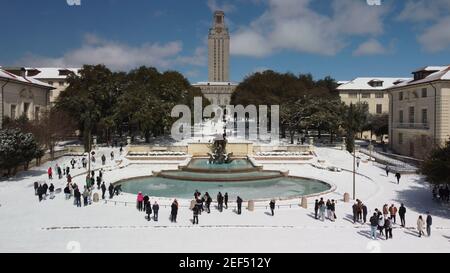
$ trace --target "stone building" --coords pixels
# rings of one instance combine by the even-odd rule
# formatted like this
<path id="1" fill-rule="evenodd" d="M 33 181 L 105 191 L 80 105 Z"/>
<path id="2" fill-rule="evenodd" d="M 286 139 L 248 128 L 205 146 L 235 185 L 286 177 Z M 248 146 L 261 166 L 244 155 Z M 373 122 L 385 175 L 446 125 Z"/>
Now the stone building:
<path id="1" fill-rule="evenodd" d="M 50 103 L 53 104 L 56 100 L 61 92 L 65 90 L 69 86 L 67 79 L 70 74 L 78 74 L 80 68 L 44 67 L 42 68 L 25 68 L 27 77 L 41 81 L 46 83 L 49 85 L 54 87 L 54 89 L 50 91 Z M 7 71 L 16 75 L 21 75 L 22 68 L 13 68 L 3 68 Z"/>
<path id="2" fill-rule="evenodd" d="M 48 108 L 50 104 L 50 91 L 54 89 L 51 85 L 29 77 L 25 76 L 26 70 L 22 69 L 22 76 L 16 75 L 0 68 L 0 112 L 1 116 L 0 123 L 0 128 L 3 128 L 3 122 L 4 118 L 8 117 L 12 119 L 16 119 L 23 115 L 24 115 L 31 120 L 38 119 L 40 112 Z"/>
<path id="3" fill-rule="evenodd" d="M 450 66 L 428 66 L 420 69 L 413 72 L 414 79 L 391 87 L 388 91 L 390 99 L 389 136 L 391 149 L 397 153 L 417 158 L 424 158 L 434 145 L 443 145 L 450 137 Z"/>

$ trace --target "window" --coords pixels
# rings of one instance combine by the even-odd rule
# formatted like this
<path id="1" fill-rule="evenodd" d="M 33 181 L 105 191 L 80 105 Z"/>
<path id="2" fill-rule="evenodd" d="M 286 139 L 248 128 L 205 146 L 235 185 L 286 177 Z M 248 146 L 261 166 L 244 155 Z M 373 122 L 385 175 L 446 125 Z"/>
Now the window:
<path id="1" fill-rule="evenodd" d="M 409 122 L 410 124 L 414 124 L 415 122 L 415 111 L 414 107 L 409 107 Z"/>
<path id="2" fill-rule="evenodd" d="M 23 115 L 26 117 L 28 117 L 29 107 L 30 107 L 30 103 L 24 103 L 24 108 Z"/>
<path id="3" fill-rule="evenodd" d="M 15 120 L 16 118 L 16 105 L 11 105 L 10 110 L 10 116 L 12 120 Z"/>
<path id="4" fill-rule="evenodd" d="M 362 98 L 371 98 L 371 94 L 369 93 L 362 93 Z"/>
<path id="5" fill-rule="evenodd" d="M 427 109 L 422 109 L 422 124 L 428 124 L 428 120 Z"/>
<path id="6" fill-rule="evenodd" d="M 398 135 L 398 144 L 401 144 L 399 145 L 403 144 L 403 135 L 404 134 L 400 133 Z"/>
<path id="7" fill-rule="evenodd" d="M 382 114 L 382 104 L 377 104 L 376 107 L 376 113 L 378 114 Z"/>
<path id="8" fill-rule="evenodd" d="M 34 117 L 35 115 L 35 120 L 39 120 L 40 108 L 41 107 L 35 107 L 35 112 Z"/>
<path id="9" fill-rule="evenodd" d="M 50 81 L 47 83 L 52 86 L 54 85 L 54 82 Z"/>
<path id="10" fill-rule="evenodd" d="M 422 88 L 421 96 L 422 98 L 426 98 L 427 96 L 427 88 Z"/>
<path id="11" fill-rule="evenodd" d="M 399 100 L 402 101 L 403 99 L 403 92 L 399 92 Z"/>
<path id="12" fill-rule="evenodd" d="M 375 98 L 384 98 L 384 93 L 376 93 L 375 96 Z"/>
<path id="13" fill-rule="evenodd" d="M 64 86 L 64 82 L 62 81 L 60 81 L 59 84 L 59 86 Z"/>
<path id="14" fill-rule="evenodd" d="M 357 98 L 357 93 L 355 92 L 351 92 L 348 94 L 349 98 Z"/>
<path id="15" fill-rule="evenodd" d="M 403 123 L 404 121 L 403 110 L 400 110 L 399 113 L 399 123 Z"/>

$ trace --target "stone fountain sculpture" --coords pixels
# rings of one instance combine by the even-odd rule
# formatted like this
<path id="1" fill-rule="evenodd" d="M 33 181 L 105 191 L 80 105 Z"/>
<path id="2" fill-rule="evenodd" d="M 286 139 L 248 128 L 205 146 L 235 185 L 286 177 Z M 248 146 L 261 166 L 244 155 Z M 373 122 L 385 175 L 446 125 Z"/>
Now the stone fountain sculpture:
<path id="1" fill-rule="evenodd" d="M 211 153 L 208 153 L 209 157 L 209 163 L 212 164 L 228 164 L 232 162 L 232 153 L 227 153 L 226 150 L 227 141 L 225 135 L 221 138 L 222 139 L 216 138 L 213 143 L 210 147 Z"/>

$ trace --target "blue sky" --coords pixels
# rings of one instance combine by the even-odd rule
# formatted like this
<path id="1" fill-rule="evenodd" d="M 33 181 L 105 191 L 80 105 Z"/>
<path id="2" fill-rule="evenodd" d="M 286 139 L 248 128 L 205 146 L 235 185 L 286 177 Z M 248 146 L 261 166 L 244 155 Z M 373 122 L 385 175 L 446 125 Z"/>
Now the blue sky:
<path id="1" fill-rule="evenodd" d="M 115 70 L 128 70 L 141 65 L 154 66 L 162 70 L 172 69 L 181 71 L 193 82 L 207 80 L 206 38 L 211 22 L 213 9 L 223 9 L 226 13 L 226 20 L 231 33 L 231 80 L 239 81 L 252 72 L 268 69 L 284 72 L 301 73 L 311 73 L 317 78 L 329 75 L 338 80 L 348 80 L 358 76 L 409 76 L 413 69 L 427 65 L 450 65 L 450 0 L 381 0 L 381 6 L 369 6 L 365 0 L 217 0 L 81 0 L 81 6 L 69 6 L 65 0 L 0 0 L 2 12 L 2 32 L 0 40 L 0 66 L 62 66 L 75 67 L 85 63 L 103 63 Z"/>

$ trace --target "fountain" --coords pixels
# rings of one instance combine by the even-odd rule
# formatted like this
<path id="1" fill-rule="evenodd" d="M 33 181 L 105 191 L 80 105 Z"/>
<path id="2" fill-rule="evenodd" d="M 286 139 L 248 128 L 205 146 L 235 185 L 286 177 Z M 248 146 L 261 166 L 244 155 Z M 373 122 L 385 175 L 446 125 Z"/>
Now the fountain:
<path id="1" fill-rule="evenodd" d="M 223 134 L 222 138 L 220 138 L 216 137 L 212 145 L 210 145 L 210 149 L 212 153 L 208 153 L 209 159 L 209 163 L 212 164 L 230 164 L 232 161 L 232 153 L 227 153 L 226 151 L 226 147 L 227 143 L 226 136 L 227 135 Z"/>

